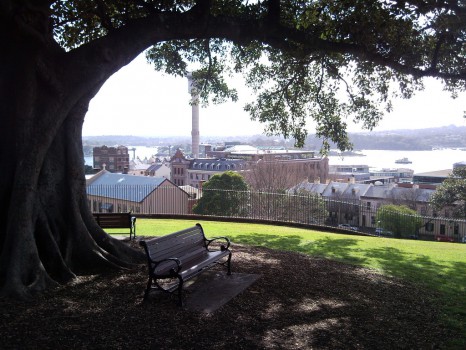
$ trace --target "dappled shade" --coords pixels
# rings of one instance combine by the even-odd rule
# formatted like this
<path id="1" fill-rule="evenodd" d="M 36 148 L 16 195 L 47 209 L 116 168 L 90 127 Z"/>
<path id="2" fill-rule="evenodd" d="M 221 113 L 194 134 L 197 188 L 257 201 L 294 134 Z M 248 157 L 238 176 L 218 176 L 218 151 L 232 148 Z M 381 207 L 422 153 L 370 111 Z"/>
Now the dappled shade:
<path id="1" fill-rule="evenodd" d="M 220 349 L 233 347 L 247 349 L 303 349 L 308 348 L 321 349 L 352 348 L 375 349 L 414 348 L 440 348 L 451 336 L 441 323 L 434 295 L 407 282 L 381 275 L 368 269 L 319 258 L 314 258 L 301 254 L 233 244 L 234 258 L 233 273 L 261 274 L 260 278 L 247 289 L 212 314 L 187 311 L 176 306 L 173 298 L 165 294 L 141 304 L 146 278 L 145 265 L 136 271 L 104 276 L 80 277 L 76 284 L 39 298 L 33 303 L 0 301 L 3 325 L 0 329 L 2 345 L 9 349 L 40 346 L 46 348 L 124 348 L 128 346 L 137 349 L 155 348 L 178 349 Z M 351 240 L 341 240 L 341 251 L 352 244 Z M 320 246 L 326 242 L 314 242 Z"/>

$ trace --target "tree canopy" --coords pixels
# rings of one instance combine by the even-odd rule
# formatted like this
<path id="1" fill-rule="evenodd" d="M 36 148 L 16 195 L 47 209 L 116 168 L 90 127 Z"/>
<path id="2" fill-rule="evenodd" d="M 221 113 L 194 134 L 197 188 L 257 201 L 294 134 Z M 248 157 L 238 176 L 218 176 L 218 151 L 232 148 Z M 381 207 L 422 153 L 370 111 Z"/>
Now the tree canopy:
<path id="1" fill-rule="evenodd" d="M 240 216 L 245 211 L 246 207 L 241 204 L 242 198 L 246 197 L 244 192 L 248 190 L 248 186 L 241 175 L 232 171 L 227 171 L 223 173 L 214 175 L 207 181 L 203 185 L 202 197 L 198 201 L 198 203 L 194 206 L 193 211 L 196 214 L 223 216 Z"/>
<path id="2" fill-rule="evenodd" d="M 452 173 L 442 184 L 438 186 L 430 201 L 433 206 L 436 210 L 451 209 L 453 217 L 460 219 L 466 219 L 466 167 L 455 167 Z"/>
<path id="3" fill-rule="evenodd" d="M 387 205 L 383 205 L 378 209 L 376 215 L 378 229 L 379 228 L 393 232 L 394 236 L 398 238 L 405 237 L 416 236 L 420 227 L 422 226 L 422 219 L 418 216 L 416 211 L 404 205 L 398 205 L 391 204 Z"/>
<path id="4" fill-rule="evenodd" d="M 293 137 L 298 145 L 302 145 L 307 134 L 306 123 L 310 120 L 316 121 L 316 134 L 324 139 L 324 149 L 328 148 L 327 140 L 333 141 L 343 150 L 351 147 L 346 132 L 346 125 L 354 121 L 369 129 L 375 126 L 385 111 L 391 111 L 390 98 L 394 96 L 410 97 L 415 91 L 423 88 L 421 77 L 434 77 L 444 80 L 446 89 L 455 94 L 466 87 L 466 4 L 462 1 L 434 0 L 397 1 L 393 0 L 310 1 L 282 0 L 226 2 L 210 0 L 188 1 L 52 1 L 54 33 L 60 45 L 68 50 L 74 50 L 89 43 L 131 35 L 131 31 L 147 30 L 145 34 L 136 34 L 139 52 L 151 44 L 146 56 L 157 70 L 183 77 L 192 69 L 204 101 L 211 97 L 214 102 L 237 99 L 237 92 L 227 87 L 228 75 L 233 72 L 243 72 L 247 83 L 257 95 L 257 100 L 245 106 L 252 118 L 263 122 L 268 133 Z M 109 48 L 109 58 L 118 52 L 118 48 Z"/>
<path id="5" fill-rule="evenodd" d="M 307 133 L 306 122 L 315 121 L 317 135 L 324 140 L 323 149 L 328 149 L 328 141 L 335 142 L 341 150 L 351 147 L 346 131 L 347 124 L 353 120 L 370 129 L 391 109 L 390 98 L 394 95 L 409 97 L 422 86 L 422 77 L 434 77 L 442 80 L 446 89 L 454 95 L 466 89 L 466 3 L 462 0 L 319 0 L 224 1 L 220 0 L 0 0 L 0 118 L 0 160 L 3 172 L 0 182 L 0 295 L 27 297 L 74 278 L 78 274 L 129 267 L 143 258 L 142 254 L 106 234 L 92 218 L 86 196 L 82 146 L 82 125 L 90 102 L 109 77 L 144 51 L 155 69 L 174 75 L 184 76 L 191 71 L 202 101 L 221 102 L 226 99 L 237 100 L 237 92 L 228 87 L 228 75 L 235 72 L 243 73 L 258 98 L 245 107 L 252 117 L 264 123 L 268 133 L 293 137 L 297 145 L 302 145 Z"/>

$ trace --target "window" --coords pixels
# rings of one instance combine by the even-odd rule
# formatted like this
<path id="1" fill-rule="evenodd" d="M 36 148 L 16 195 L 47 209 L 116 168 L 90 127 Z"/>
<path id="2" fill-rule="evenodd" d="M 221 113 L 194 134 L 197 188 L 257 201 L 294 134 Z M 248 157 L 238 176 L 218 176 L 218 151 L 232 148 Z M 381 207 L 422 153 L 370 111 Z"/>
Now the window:
<path id="1" fill-rule="evenodd" d="M 371 202 L 367 202 L 366 206 L 367 204 L 366 208 L 368 209 L 371 209 Z"/>
<path id="2" fill-rule="evenodd" d="M 433 232 L 434 230 L 434 224 L 431 222 L 427 223 L 425 225 L 425 230 L 428 232 Z"/>
<path id="3" fill-rule="evenodd" d="M 375 216 L 371 216 L 371 225 L 375 225 L 376 223 L 376 217 Z"/>
<path id="4" fill-rule="evenodd" d="M 446 231 L 446 227 L 445 224 L 441 224 L 440 227 L 440 233 L 441 235 L 445 235 Z"/>
<path id="5" fill-rule="evenodd" d="M 454 226 L 454 235 L 458 235 L 459 233 L 459 226 L 460 225 L 456 224 Z"/>

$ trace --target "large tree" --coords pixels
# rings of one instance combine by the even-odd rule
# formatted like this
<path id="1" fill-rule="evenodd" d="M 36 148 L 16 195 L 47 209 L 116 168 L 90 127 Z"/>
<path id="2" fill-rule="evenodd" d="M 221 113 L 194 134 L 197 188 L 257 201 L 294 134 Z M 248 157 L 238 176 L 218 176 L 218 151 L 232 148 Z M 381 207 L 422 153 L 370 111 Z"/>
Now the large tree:
<path id="1" fill-rule="evenodd" d="M 453 169 L 453 171 L 450 175 L 436 190 L 431 198 L 431 204 L 436 211 L 444 210 L 452 211 L 452 216 L 459 219 L 466 219 L 466 166 L 460 166 Z"/>
<path id="2" fill-rule="evenodd" d="M 227 87 L 224 76 L 233 70 L 245 72 L 248 84 L 257 92 L 257 100 L 246 107 L 253 117 L 265 123 L 267 132 L 283 134 L 301 144 L 306 134 L 305 121 L 310 117 L 317 122 L 317 135 L 336 142 L 342 150 L 350 146 L 346 134 L 346 118 L 351 118 L 369 128 L 375 125 L 385 109 L 390 109 L 389 99 L 394 88 L 406 98 L 422 86 L 421 77 L 441 78 L 453 94 L 465 89 L 466 79 L 465 35 L 466 11 L 464 0 L 347 0 L 285 0 L 251 1 L 191 0 L 68 0 L 0 0 L 0 118 L 0 160 L 2 167 L 0 186 L 0 294 L 25 297 L 71 279 L 78 273 L 128 266 L 140 256 L 104 233 L 93 220 L 86 201 L 81 138 L 82 123 L 90 101 L 110 76 L 145 50 L 156 69 L 183 76 L 191 69 L 203 99 L 210 95 L 215 102 L 236 97 L 236 92 Z"/>

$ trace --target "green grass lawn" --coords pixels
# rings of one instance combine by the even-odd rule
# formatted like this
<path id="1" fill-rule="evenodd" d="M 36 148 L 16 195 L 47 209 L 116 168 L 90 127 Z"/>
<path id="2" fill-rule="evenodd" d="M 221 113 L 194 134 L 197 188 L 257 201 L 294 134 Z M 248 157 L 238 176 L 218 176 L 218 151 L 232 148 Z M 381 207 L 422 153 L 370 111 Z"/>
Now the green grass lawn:
<path id="1" fill-rule="evenodd" d="M 462 339 L 458 339 L 466 348 L 466 244 L 397 239 L 348 235 L 282 226 L 275 226 L 259 224 L 206 221 L 174 220 L 163 219 L 138 219 L 137 226 L 137 234 L 143 236 L 157 236 L 167 234 L 193 225 L 197 222 L 202 223 L 207 237 L 226 236 L 230 238 L 232 242 L 246 244 L 253 246 L 264 246 L 275 249 L 294 251 L 375 269 L 384 274 L 405 279 L 427 288 L 438 292 L 444 307 L 444 316 L 449 325 L 456 330 Z"/>

